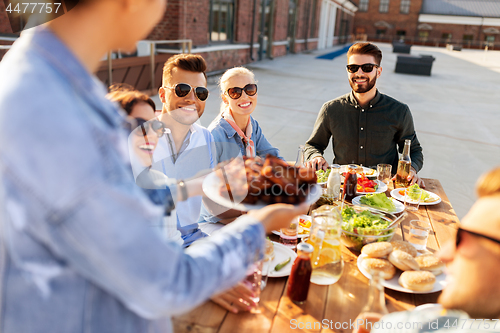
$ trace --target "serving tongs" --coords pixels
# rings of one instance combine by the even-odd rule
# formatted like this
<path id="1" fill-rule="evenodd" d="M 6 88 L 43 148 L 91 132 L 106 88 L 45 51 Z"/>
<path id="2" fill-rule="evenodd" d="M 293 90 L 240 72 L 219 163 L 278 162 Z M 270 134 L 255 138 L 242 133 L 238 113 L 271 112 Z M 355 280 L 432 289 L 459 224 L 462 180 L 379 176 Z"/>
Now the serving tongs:
<path id="1" fill-rule="evenodd" d="M 400 223 L 402 219 L 406 217 L 409 214 L 405 211 L 401 213 L 401 215 L 396 218 L 387 228 L 380 230 L 381 231 L 386 231 L 393 228 L 398 224 Z"/>

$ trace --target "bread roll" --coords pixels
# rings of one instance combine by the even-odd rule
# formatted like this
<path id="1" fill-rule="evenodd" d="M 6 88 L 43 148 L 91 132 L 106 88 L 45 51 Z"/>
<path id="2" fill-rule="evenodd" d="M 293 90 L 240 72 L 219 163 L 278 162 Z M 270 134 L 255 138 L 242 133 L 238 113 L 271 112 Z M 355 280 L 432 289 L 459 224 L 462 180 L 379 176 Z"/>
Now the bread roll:
<path id="1" fill-rule="evenodd" d="M 390 242 L 393 248 L 393 250 L 398 250 L 409 253 L 412 257 L 416 257 L 417 255 L 417 251 L 413 245 L 408 242 L 400 240 L 396 240 Z"/>
<path id="2" fill-rule="evenodd" d="M 386 257 L 388 254 L 392 252 L 393 248 L 391 244 L 387 242 L 374 242 L 376 243 L 372 243 L 365 245 L 361 250 L 361 254 L 365 254 L 369 257 L 373 258 L 377 258 Z"/>
<path id="3" fill-rule="evenodd" d="M 425 292 L 431 291 L 433 288 L 436 280 L 435 276 L 431 272 L 425 271 L 406 271 L 401 274 L 399 280 L 399 284 L 403 287 L 414 291 Z"/>
<path id="4" fill-rule="evenodd" d="M 417 271 L 420 269 L 418 264 L 413 257 L 409 254 L 405 252 L 399 250 L 395 250 L 390 253 L 390 254 L 388 258 L 391 263 L 398 268 L 403 271 L 408 271 L 413 270 Z"/>
<path id="5" fill-rule="evenodd" d="M 440 275 L 445 267 L 445 264 L 438 258 L 433 255 L 427 254 L 429 255 L 423 255 L 416 258 L 417 263 L 419 264 L 420 270 L 428 271 L 434 274 L 435 276 Z"/>
<path id="6" fill-rule="evenodd" d="M 371 274 L 371 271 L 375 270 L 380 272 L 382 278 L 386 280 L 391 279 L 395 275 L 396 271 L 395 267 L 386 259 L 372 258 L 367 257 L 363 259 L 362 264 L 363 268 Z"/>

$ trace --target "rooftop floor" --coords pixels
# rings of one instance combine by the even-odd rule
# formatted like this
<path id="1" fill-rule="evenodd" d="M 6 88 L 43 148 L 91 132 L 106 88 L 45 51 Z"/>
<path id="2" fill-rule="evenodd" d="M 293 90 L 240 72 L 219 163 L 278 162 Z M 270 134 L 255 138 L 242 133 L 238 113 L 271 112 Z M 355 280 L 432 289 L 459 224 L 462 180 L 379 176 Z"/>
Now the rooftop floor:
<path id="1" fill-rule="evenodd" d="M 376 84 L 380 92 L 391 96 L 409 105 L 412 112 L 418 137 L 424 150 L 424 166 L 420 173 L 421 177 L 434 178 L 440 180 L 459 218 L 465 215 L 475 200 L 474 185 L 479 176 L 484 172 L 500 164 L 500 51 L 466 50 L 459 52 L 440 48 L 412 46 L 411 54 L 426 54 L 435 56 L 431 77 L 394 73 L 397 55 L 392 52 L 392 45 L 379 43 L 383 55 L 382 65 L 383 71 Z M 305 143 L 311 133 L 318 112 L 323 103 L 350 91 L 345 68 L 346 58 L 342 55 L 332 60 L 315 59 L 319 55 L 341 49 L 336 48 L 286 56 L 253 63 L 247 66 L 255 73 L 259 86 L 259 101 L 253 116 L 259 123 L 270 142 L 281 150 L 282 156 L 288 160 L 295 160 L 298 146 Z M 201 120 L 202 125 L 207 126 L 218 113 L 221 100 L 216 82 L 218 78 L 209 78 L 210 97 Z M 329 146 L 325 152 L 325 158 L 330 162 L 334 157 Z M 160 105 L 157 96 L 154 101 Z"/>

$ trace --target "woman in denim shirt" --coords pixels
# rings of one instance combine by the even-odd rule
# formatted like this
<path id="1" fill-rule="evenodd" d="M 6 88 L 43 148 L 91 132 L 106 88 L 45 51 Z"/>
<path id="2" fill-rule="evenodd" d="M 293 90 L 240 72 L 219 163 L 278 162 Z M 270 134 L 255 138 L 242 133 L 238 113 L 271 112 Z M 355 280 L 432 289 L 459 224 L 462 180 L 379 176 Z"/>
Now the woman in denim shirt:
<path id="1" fill-rule="evenodd" d="M 218 163 L 238 156 L 259 157 L 265 158 L 268 153 L 283 159 L 279 154 L 279 149 L 273 147 L 265 137 L 257 121 L 251 116 L 257 104 L 257 85 L 253 72 L 243 67 L 236 67 L 226 71 L 221 78 L 219 84 L 222 94 L 221 112 L 208 127 L 214 137 L 217 151 L 216 155 Z M 203 206 L 199 223 L 212 222 L 208 224 L 201 224 L 199 228 L 209 235 L 242 214 L 233 210 L 227 211 L 227 209 L 210 202 L 210 211 Z"/>
<path id="2" fill-rule="evenodd" d="M 282 158 L 279 154 L 279 150 L 271 145 L 264 135 L 258 123 L 251 115 L 255 109 L 258 95 L 256 81 L 253 72 L 243 67 L 235 67 L 225 72 L 221 78 L 219 84 L 222 93 L 221 95 L 222 99 L 220 115 L 212 122 L 208 128 L 211 132 L 215 140 L 217 148 L 217 163 L 228 160 L 239 155 L 252 157 L 257 156 L 264 158 L 268 154 Z"/>

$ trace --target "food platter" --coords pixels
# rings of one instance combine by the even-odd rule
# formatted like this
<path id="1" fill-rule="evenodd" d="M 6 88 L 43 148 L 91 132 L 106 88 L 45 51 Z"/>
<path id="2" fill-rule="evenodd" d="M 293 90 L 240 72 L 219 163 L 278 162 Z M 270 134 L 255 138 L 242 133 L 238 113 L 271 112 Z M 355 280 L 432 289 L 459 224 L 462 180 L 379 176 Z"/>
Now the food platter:
<path id="1" fill-rule="evenodd" d="M 420 205 L 435 205 L 441 202 L 441 198 L 436 194 L 432 192 L 426 191 L 434 201 L 432 201 L 420 202 Z M 390 193 L 392 197 L 404 203 L 405 199 L 404 200 L 404 195 L 402 195 L 398 192 L 403 189 L 402 188 L 393 189 Z M 410 203 L 414 203 L 413 199 L 408 201 Z"/>
<path id="2" fill-rule="evenodd" d="M 268 205 L 265 203 L 250 204 L 246 204 L 236 201 L 234 201 L 227 197 L 221 195 L 220 192 L 221 185 L 223 185 L 221 180 L 215 172 L 210 174 L 204 179 L 202 187 L 204 192 L 208 198 L 212 200 L 216 203 L 225 207 L 242 211 L 246 211 L 260 209 L 265 207 Z M 305 203 L 312 204 L 318 200 L 322 193 L 320 185 L 314 184 L 309 187 L 309 191 L 306 197 Z"/>
<path id="3" fill-rule="evenodd" d="M 281 244 L 273 241 L 275 257 L 269 264 L 269 260 L 263 264 L 262 275 L 266 275 L 269 269 L 268 277 L 282 277 L 289 276 L 294 262 L 297 255 L 293 250 Z M 274 269 L 276 265 L 288 259 L 289 257 L 291 258 L 290 262 L 286 264 L 283 268 L 276 272 Z"/>
<path id="4" fill-rule="evenodd" d="M 397 270 L 397 271 L 393 278 L 389 280 L 383 280 L 382 285 L 387 288 L 390 289 L 402 292 L 416 294 L 425 294 L 437 292 L 443 290 L 447 283 L 446 280 L 446 276 L 448 276 L 444 272 L 436 277 L 436 281 L 432 290 L 427 292 L 415 291 L 403 287 L 397 282 L 401 274 L 401 270 Z M 371 274 L 366 270 L 365 270 L 361 264 L 365 257 L 368 257 L 364 254 L 358 255 L 357 264 L 359 270 L 363 275 L 369 279 L 371 278 Z"/>
<path id="5" fill-rule="evenodd" d="M 362 194 L 377 193 L 381 193 L 387 191 L 388 188 L 386 184 L 383 182 L 379 180 L 373 180 L 377 183 L 378 187 L 375 191 L 376 192 L 360 192 L 356 191 L 357 194 Z"/>
<path id="6" fill-rule="evenodd" d="M 403 212 L 405 208 L 403 204 L 393 198 L 390 198 L 390 200 L 392 200 L 396 207 L 396 210 L 394 211 L 387 211 L 390 213 L 395 214 Z M 367 205 L 361 203 L 360 200 L 364 195 L 361 195 L 356 197 L 352 200 L 352 204 L 362 206 L 364 206 L 385 211 L 385 210 L 380 208 L 374 207 Z"/>

